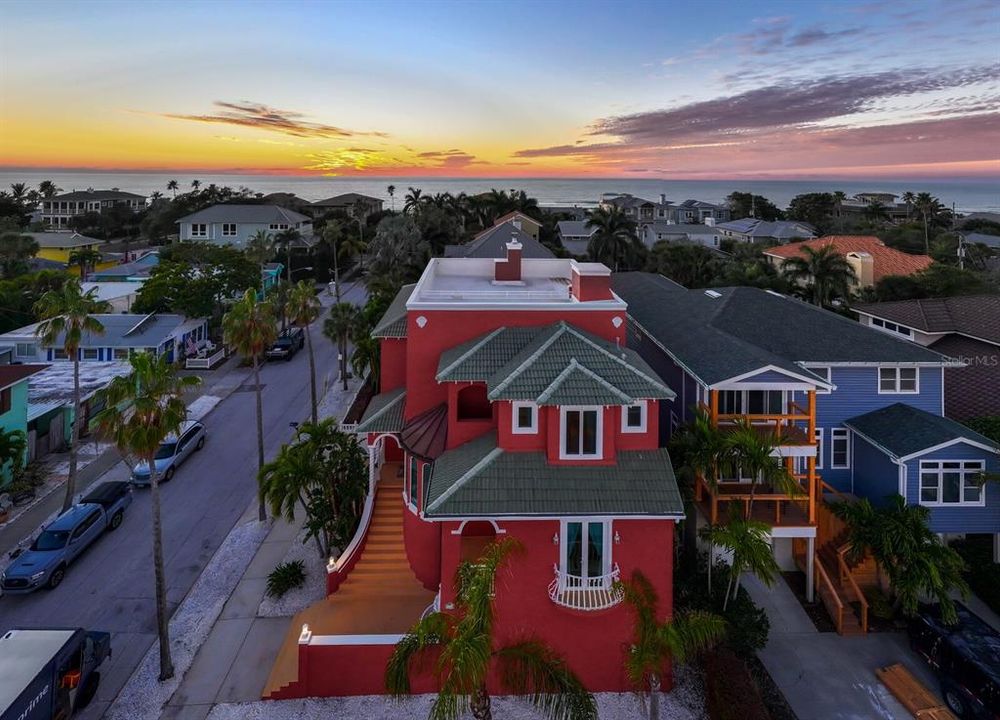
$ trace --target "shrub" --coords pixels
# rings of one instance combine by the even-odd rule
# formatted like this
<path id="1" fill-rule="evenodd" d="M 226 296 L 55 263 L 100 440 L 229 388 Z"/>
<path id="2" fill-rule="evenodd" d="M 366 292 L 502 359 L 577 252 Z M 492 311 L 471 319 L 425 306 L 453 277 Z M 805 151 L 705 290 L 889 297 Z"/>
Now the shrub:
<path id="1" fill-rule="evenodd" d="M 881 589 L 877 587 L 868 587 L 863 590 L 865 597 L 869 604 L 869 608 L 872 614 L 876 617 L 882 619 L 890 620 L 894 618 L 896 613 L 892 603 Z"/>
<path id="2" fill-rule="evenodd" d="M 992 536 L 969 536 L 963 540 L 956 541 L 951 545 L 961 556 L 965 561 L 967 568 L 965 576 L 968 583 L 973 592 L 995 612 L 1000 613 L 1000 565 L 993 562 L 992 553 Z"/>
<path id="3" fill-rule="evenodd" d="M 303 586 L 305 579 L 305 569 L 303 561 L 297 560 L 292 562 L 279 563 L 268 576 L 266 592 L 270 597 L 279 598 L 291 590 Z"/>
<path id="4" fill-rule="evenodd" d="M 705 655 L 703 662 L 705 679 L 706 709 L 710 720 L 770 720 L 770 716 L 759 690 L 743 660 L 731 651 L 721 649 Z"/>

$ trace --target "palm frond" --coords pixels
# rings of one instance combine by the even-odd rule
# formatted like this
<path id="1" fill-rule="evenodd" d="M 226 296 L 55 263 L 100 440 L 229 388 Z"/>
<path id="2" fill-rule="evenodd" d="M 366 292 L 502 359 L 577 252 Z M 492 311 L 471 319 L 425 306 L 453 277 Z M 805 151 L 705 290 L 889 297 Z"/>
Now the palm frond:
<path id="1" fill-rule="evenodd" d="M 684 664 L 693 655 L 713 647 L 724 639 L 727 631 L 727 621 L 720 616 L 706 611 L 690 611 L 676 615 L 672 621 L 661 626 L 660 633 L 660 641 L 667 648 L 675 661 Z"/>
<path id="2" fill-rule="evenodd" d="M 420 619 L 396 645 L 385 670 L 385 686 L 389 693 L 395 697 L 405 696 L 411 693 L 410 673 L 411 669 L 419 671 L 429 666 L 423 662 L 427 650 L 445 645 L 450 642 L 452 631 L 452 621 L 445 613 L 433 612 Z"/>
<path id="3" fill-rule="evenodd" d="M 496 654 L 502 683 L 506 689 L 514 694 L 524 696 L 534 707 L 551 720 L 596 720 L 597 712 L 595 700 L 561 656 L 540 641 L 527 640 L 499 649 Z"/>

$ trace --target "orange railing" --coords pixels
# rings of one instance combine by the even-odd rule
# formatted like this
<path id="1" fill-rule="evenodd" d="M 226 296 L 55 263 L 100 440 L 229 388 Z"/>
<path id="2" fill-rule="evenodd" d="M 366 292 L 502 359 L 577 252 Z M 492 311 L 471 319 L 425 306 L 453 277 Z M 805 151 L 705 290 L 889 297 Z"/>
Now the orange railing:
<path id="1" fill-rule="evenodd" d="M 867 633 L 868 629 L 868 617 L 869 605 L 865 596 L 862 592 L 851 572 L 846 562 L 845 557 L 849 547 L 845 545 L 838 550 L 837 555 L 841 583 L 847 583 L 860 604 L 861 608 L 861 624 L 863 633 Z"/>
<path id="2" fill-rule="evenodd" d="M 816 586 L 817 592 L 834 622 L 838 634 L 843 634 L 844 610 L 844 605 L 826 571 L 820 558 L 816 556 L 814 562 Z"/>

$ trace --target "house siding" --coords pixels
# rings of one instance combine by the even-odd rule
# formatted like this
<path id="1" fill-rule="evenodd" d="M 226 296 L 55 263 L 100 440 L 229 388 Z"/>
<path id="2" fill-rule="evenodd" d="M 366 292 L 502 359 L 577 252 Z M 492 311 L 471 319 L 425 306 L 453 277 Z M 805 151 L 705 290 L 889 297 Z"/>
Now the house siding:
<path id="1" fill-rule="evenodd" d="M 899 467 L 884 452 L 861 437 L 855 434 L 853 438 L 853 447 L 852 452 L 854 463 L 853 481 L 850 487 L 841 488 L 861 497 L 866 497 L 876 506 L 885 505 L 889 497 L 899 493 Z M 824 438 L 826 445 L 828 440 Z"/>
<path id="2" fill-rule="evenodd" d="M 987 497 L 985 506 L 932 507 L 930 527 L 933 531 L 943 533 L 1000 533 L 1000 483 L 988 483 L 983 487 Z M 907 468 L 906 496 L 909 504 L 917 504 L 919 500 L 919 469 L 921 460 L 986 460 L 986 468 L 988 472 L 1000 472 L 1000 457 L 963 442 L 949 447 L 930 452 L 906 462 Z"/>

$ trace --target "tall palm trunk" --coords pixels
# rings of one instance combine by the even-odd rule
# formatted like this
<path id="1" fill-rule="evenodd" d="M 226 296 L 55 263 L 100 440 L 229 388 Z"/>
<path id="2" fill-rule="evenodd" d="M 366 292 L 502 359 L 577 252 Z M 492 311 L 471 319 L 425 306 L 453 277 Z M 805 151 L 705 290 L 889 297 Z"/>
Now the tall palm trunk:
<path id="1" fill-rule="evenodd" d="M 492 720 L 491 700 L 484 683 L 473 693 L 470 704 L 470 709 L 473 716 L 477 720 Z"/>
<path id="2" fill-rule="evenodd" d="M 925 254 L 929 254 L 929 240 L 928 221 L 927 212 L 922 212 L 924 230 L 925 250 Z"/>
<path id="3" fill-rule="evenodd" d="M 347 337 L 346 334 L 341 337 L 341 375 L 344 391 L 348 391 L 347 364 Z"/>
<path id="4" fill-rule="evenodd" d="M 148 457 L 147 464 L 150 473 L 151 493 L 151 504 L 153 539 L 153 554 L 156 602 L 156 608 L 160 665 L 159 680 L 164 681 L 173 677 L 174 673 L 170 649 L 169 628 L 169 619 L 167 614 L 165 571 L 164 566 L 159 481 L 153 457 Z"/>
<path id="5" fill-rule="evenodd" d="M 649 720 L 659 720 L 660 716 L 660 695 L 661 685 L 660 676 L 651 673 L 649 682 L 650 686 Z"/>
<path id="6" fill-rule="evenodd" d="M 311 406 L 311 419 L 314 424 L 318 423 L 318 409 L 315 364 L 313 348 L 311 337 L 310 323 L 306 323 L 304 330 L 305 334 L 309 360 L 310 376 Z"/>
<path id="7" fill-rule="evenodd" d="M 289 284 L 291 284 L 291 268 L 292 248 L 290 242 L 286 244 L 286 255 L 287 261 L 286 278 Z"/>
<path id="8" fill-rule="evenodd" d="M 333 255 L 334 265 L 334 274 L 335 296 L 336 303 L 339 304 L 341 301 L 339 278 L 339 261 L 338 257 L 339 253 L 339 249 L 335 243 Z"/>
<path id="9" fill-rule="evenodd" d="M 253 360 L 253 367 L 255 386 L 256 408 L 257 441 L 258 449 L 258 472 L 262 469 L 265 463 L 264 444 L 262 409 L 262 392 L 260 383 L 259 366 L 259 359 L 256 354 Z M 262 522 L 266 520 L 266 508 L 263 498 L 260 498 L 258 512 L 259 520 Z"/>
<path id="10" fill-rule="evenodd" d="M 78 349 L 74 349 L 75 354 L 73 362 L 73 377 L 74 381 L 73 392 L 73 402 L 74 414 L 71 429 L 71 439 L 69 468 L 63 505 L 63 513 L 72 506 L 76 489 L 78 457 L 78 449 L 80 433 L 80 421 L 81 411 Z"/>

